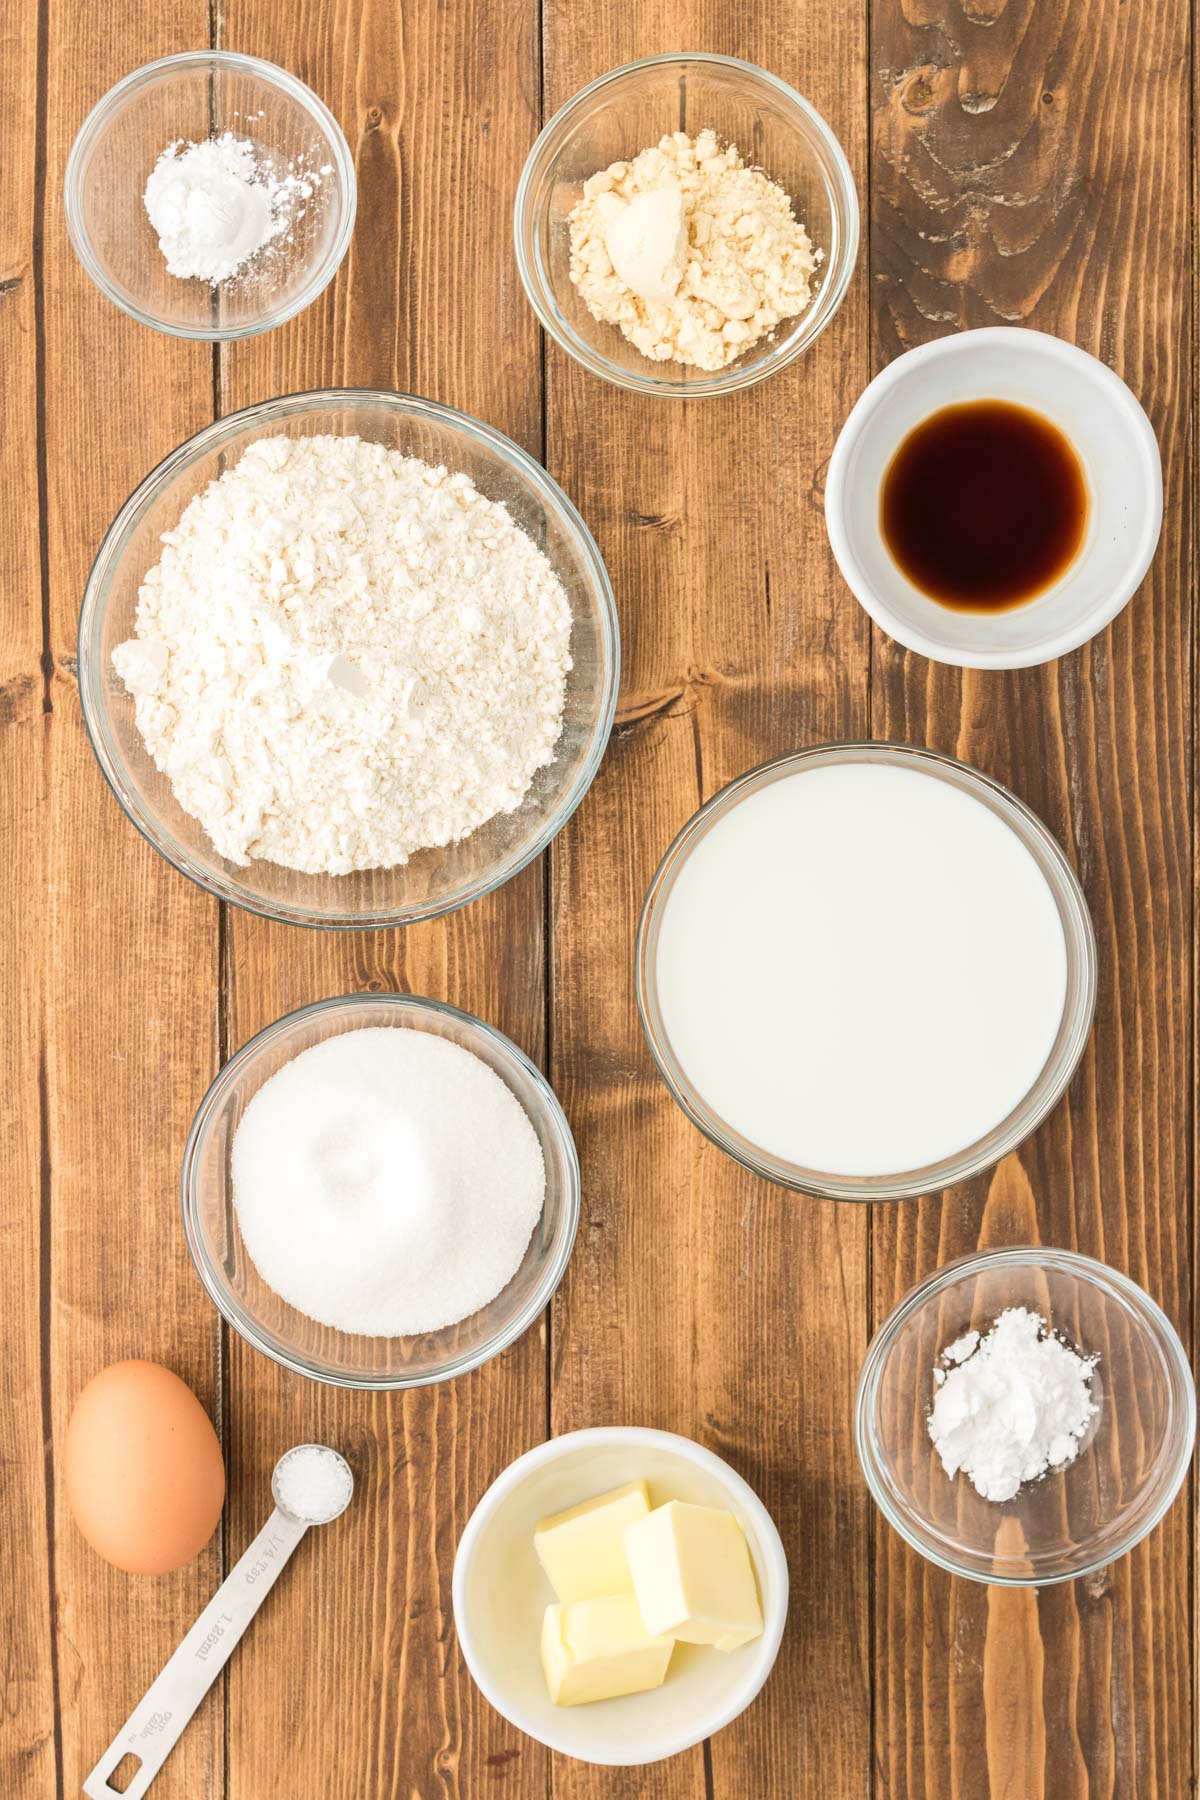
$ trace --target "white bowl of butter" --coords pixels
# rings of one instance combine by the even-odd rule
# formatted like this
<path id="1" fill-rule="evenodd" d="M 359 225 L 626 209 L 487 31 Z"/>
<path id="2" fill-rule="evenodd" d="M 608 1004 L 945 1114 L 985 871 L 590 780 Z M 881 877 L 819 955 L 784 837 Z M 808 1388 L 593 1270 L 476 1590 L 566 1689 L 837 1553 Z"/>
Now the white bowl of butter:
<path id="1" fill-rule="evenodd" d="M 750 1705 L 771 1672 L 782 1638 L 788 1606 L 788 1567 L 778 1532 L 760 1499 L 724 1460 L 689 1439 L 659 1430 L 630 1427 L 585 1429 L 541 1444 L 509 1466 L 485 1493 L 467 1524 L 457 1551 L 452 1585 L 456 1626 L 466 1663 L 484 1696 L 510 1723 L 553 1750 L 598 1765 L 634 1765 L 654 1762 L 688 1749 L 727 1725 Z M 676 1640 L 661 1684 L 644 1691 L 582 1703 L 555 1704 L 541 1657 L 547 1612 L 559 1599 L 534 1542 L 539 1524 L 591 1500 L 643 1481 L 655 1510 L 674 1502 L 733 1515 L 749 1558 L 761 1613 L 761 1630 L 733 1648 Z M 588 1588 L 588 1570 L 579 1567 L 580 1592 Z M 577 1671 L 586 1690 L 588 1670 Z"/>

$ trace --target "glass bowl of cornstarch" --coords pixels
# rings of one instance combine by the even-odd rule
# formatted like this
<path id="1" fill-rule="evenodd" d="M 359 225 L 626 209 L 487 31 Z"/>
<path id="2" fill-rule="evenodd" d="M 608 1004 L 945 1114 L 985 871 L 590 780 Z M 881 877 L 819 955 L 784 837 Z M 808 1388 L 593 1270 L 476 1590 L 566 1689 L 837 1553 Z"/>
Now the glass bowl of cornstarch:
<path id="1" fill-rule="evenodd" d="M 219 1073 L 198 1108 L 183 1158 L 181 1192 L 186 1238 L 198 1276 L 223 1317 L 251 1346 L 294 1372 L 331 1385 L 362 1390 L 404 1389 L 449 1380 L 490 1360 L 537 1321 L 564 1276 L 581 1212 L 579 1164 L 570 1128 L 557 1098 L 536 1066 L 502 1033 L 468 1013 L 431 999 L 397 994 L 359 994 L 323 1001 L 281 1018 L 240 1048 Z"/>
<path id="2" fill-rule="evenodd" d="M 574 812 L 595 774 L 612 726 L 618 679 L 618 633 L 611 585 L 591 534 L 561 489 L 531 457 L 491 427 L 429 400 L 375 390 L 324 390 L 274 399 L 215 422 L 182 445 L 143 481 L 109 527 L 88 580 L 79 623 L 79 676 L 84 717 L 100 767 L 130 820 L 175 868 L 220 899 L 282 922 L 325 928 L 391 927 L 446 913 L 498 887 L 539 855 Z"/>
<path id="3" fill-rule="evenodd" d="M 354 160 L 340 126 L 320 97 L 294 75 L 263 59 L 217 49 L 173 54 L 130 72 L 96 103 L 78 131 L 64 173 L 64 216 L 70 241 L 86 273 L 107 299 L 140 323 L 183 339 L 224 343 L 269 331 L 306 309 L 332 281 L 348 249 L 357 210 Z"/>
<path id="4" fill-rule="evenodd" d="M 1127 1276 L 1089 1257 L 1054 1247 L 1026 1246 L 981 1251 L 935 1271 L 903 1298 L 878 1329 L 864 1363 L 856 1397 L 856 1439 L 859 1458 L 873 1497 L 891 1526 L 924 1557 L 953 1574 L 992 1585 L 1038 1587 L 1088 1576 L 1128 1552 L 1164 1519 L 1190 1468 L 1196 1422 L 1195 1386 L 1184 1346 L 1161 1306 Z"/>

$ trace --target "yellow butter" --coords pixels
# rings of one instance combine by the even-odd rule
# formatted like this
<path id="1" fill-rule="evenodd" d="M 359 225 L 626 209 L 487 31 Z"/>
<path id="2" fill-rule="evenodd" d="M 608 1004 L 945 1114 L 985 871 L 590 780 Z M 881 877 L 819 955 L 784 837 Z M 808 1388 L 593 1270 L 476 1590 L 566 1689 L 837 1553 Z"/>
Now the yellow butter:
<path id="1" fill-rule="evenodd" d="M 643 1692 L 662 1685 L 673 1649 L 673 1639 L 648 1634 L 633 1594 L 622 1594 L 546 1607 L 541 1644 L 543 1669 L 552 1701 L 557 1705 L 571 1706 Z"/>
<path id="2" fill-rule="evenodd" d="M 592 1599 L 633 1591 L 623 1544 L 625 1527 L 650 1513 L 648 1490 L 645 1481 L 634 1481 L 539 1522 L 534 1533 L 534 1546 L 548 1579 L 561 1603 Z"/>
<path id="3" fill-rule="evenodd" d="M 728 1511 L 671 1500 L 630 1525 L 625 1532 L 624 1545 L 639 1608 L 648 1632 L 731 1651 L 761 1634 L 764 1623 L 746 1538 L 736 1518 Z"/>

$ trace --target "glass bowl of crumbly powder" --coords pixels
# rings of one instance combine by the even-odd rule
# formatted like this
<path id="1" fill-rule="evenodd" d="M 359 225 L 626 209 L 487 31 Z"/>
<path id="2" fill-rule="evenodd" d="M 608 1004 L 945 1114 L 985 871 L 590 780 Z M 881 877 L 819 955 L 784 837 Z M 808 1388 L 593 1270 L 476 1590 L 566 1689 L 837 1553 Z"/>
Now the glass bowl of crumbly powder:
<path id="1" fill-rule="evenodd" d="M 180 447 L 143 481 L 111 525 L 88 580 L 79 623 L 79 677 L 85 721 L 101 768 L 131 821 L 175 867 L 221 899 L 285 922 L 328 928 L 387 927 L 440 915 L 494 889 L 538 856 L 570 816 L 593 779 L 610 732 L 618 682 L 618 634 L 611 586 L 590 532 L 558 486 L 526 453 L 493 429 L 431 401 L 381 391 L 327 390 L 270 401 L 216 422 Z"/>
<path id="2" fill-rule="evenodd" d="M 254 1348 L 308 1378 L 357 1390 L 424 1386 L 463 1374 L 498 1354 L 536 1322 L 561 1282 L 574 1244 L 580 1209 L 580 1172 L 572 1134 L 558 1099 L 536 1066 L 501 1032 L 459 1009 L 430 999 L 396 994 L 358 994 L 320 1002 L 280 1019 L 249 1041 L 226 1063 L 200 1103 L 184 1152 L 181 1187 L 185 1233 L 199 1278 L 227 1322 Z"/>
<path id="3" fill-rule="evenodd" d="M 952 1263 L 930 1275 L 898 1303 L 871 1342 L 856 1393 L 856 1442 L 868 1486 L 884 1517 L 919 1553 L 948 1572 L 988 1584 L 1038 1587 L 1085 1576 L 1126 1553 L 1162 1521 L 1185 1480 L 1195 1439 L 1196 1393 L 1187 1353 L 1163 1309 L 1128 1277 L 1091 1258 L 1067 1250 L 1034 1246 L 983 1251 Z"/>
<path id="4" fill-rule="evenodd" d="M 259 58 L 206 49 L 169 56 L 129 73 L 94 106 L 76 136 L 65 171 L 64 204 L 68 235 L 87 274 L 106 297 L 138 321 L 178 337 L 210 341 L 232 340 L 270 330 L 305 309 L 331 281 L 348 248 L 356 211 L 356 178 L 345 135 L 323 101 L 291 73 Z"/>
<path id="5" fill-rule="evenodd" d="M 785 82 L 745 61 L 714 55 L 681 52 L 645 59 L 605 74 L 566 102 L 543 129 L 528 157 L 517 192 L 514 222 L 516 254 L 525 290 L 544 327 L 561 347 L 591 372 L 635 392 L 687 398 L 729 393 L 751 385 L 795 361 L 824 330 L 846 294 L 857 254 L 859 213 L 851 170 L 838 141 L 820 114 Z"/>

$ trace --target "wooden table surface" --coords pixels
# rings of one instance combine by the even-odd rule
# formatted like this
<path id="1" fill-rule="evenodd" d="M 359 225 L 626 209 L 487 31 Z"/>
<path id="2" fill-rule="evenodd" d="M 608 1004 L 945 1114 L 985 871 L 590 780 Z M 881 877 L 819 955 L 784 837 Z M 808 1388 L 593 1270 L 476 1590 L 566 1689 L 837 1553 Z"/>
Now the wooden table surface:
<path id="1" fill-rule="evenodd" d="M 872 1328 L 915 1279 L 972 1247 L 1034 1240 L 1083 1248 L 1147 1286 L 1191 1344 L 1194 1321 L 1192 315 L 1191 26 L 1185 0 L 640 0 L 141 0 L 9 0 L 0 23 L 0 359 L 4 396 L 0 521 L 4 1098 L 0 1420 L 0 1585 L 4 1630 L 0 1788 L 5 1797 L 75 1796 L 82 1777 L 260 1521 L 275 1455 L 301 1438 L 342 1445 L 358 1470 L 359 1499 L 340 1527 L 307 1542 L 156 1785 L 161 1800 L 373 1800 L 485 1795 L 750 1800 L 770 1796 L 1174 1800 L 1194 1791 L 1193 1492 L 1133 1554 L 1089 1580 L 1034 1595 L 951 1581 L 912 1555 L 874 1514 L 852 1450 L 852 1389 Z M 593 791 L 547 857 L 485 901 L 409 931 L 323 936 L 221 910 L 143 844 L 103 785 L 81 727 L 74 628 L 89 561 L 116 508 L 154 462 L 218 413 L 290 390 L 341 383 L 410 390 L 476 413 L 546 461 L 595 532 L 616 589 L 625 655 L 618 723 Z M 958 1191 L 873 1210 L 813 1202 L 764 1186 L 705 1144 L 656 1080 L 636 1019 L 630 960 L 638 905 L 663 848 L 698 803 L 747 766 L 800 744 L 865 735 L 939 747 L 1007 782 L 1049 823 L 1081 874 L 1096 923 L 1102 980 L 1093 1040 L 1064 1106 L 993 1174 Z M 393 988 L 447 998 L 497 1024 L 543 1065 L 564 1102 L 583 1157 L 584 1208 L 575 1256 L 549 1317 L 492 1364 L 453 1384 L 391 1398 L 337 1393 L 288 1376 L 223 1328 L 188 1264 L 175 1195 L 182 1144 L 196 1104 L 222 1058 L 277 1015 L 327 994 Z M 591 77 L 635 56 L 683 47 L 735 52 L 787 78 L 830 120 L 854 168 L 867 229 L 854 285 L 833 325 L 798 367 L 717 403 L 653 404 L 594 380 L 543 341 L 519 286 L 509 231 L 513 190 L 540 121 Z M 1167 524 L 1150 579 L 1109 631 L 1060 663 L 1014 675 L 931 666 L 874 631 L 836 573 L 823 527 L 822 482 L 838 427 L 871 374 L 902 349 L 959 328 L 1022 323 L 1068 337 L 1116 367 L 1148 409 L 1163 449 Z M 672 1427 L 716 1448 L 757 1486 L 781 1527 L 794 1582 L 789 1627 L 773 1680 L 752 1709 L 709 1744 L 649 1771 L 605 1772 L 551 1757 L 493 1713 L 466 1675 L 450 1616 L 451 1559 L 472 1504 L 509 1460 L 550 1433 L 613 1421 Z M 134 65 L 209 42 L 275 59 L 311 83 L 341 120 L 358 169 L 359 218 L 347 261 L 321 301 L 281 330 L 216 352 L 138 327 L 93 289 L 66 243 L 60 195 L 66 151 L 88 107 Z M 219 1421 L 231 1479 L 223 1530 L 194 1565 L 158 1581 L 123 1577 L 91 1554 L 64 1507 L 60 1446 L 74 1396 L 100 1366 L 136 1354 L 179 1370 Z"/>

